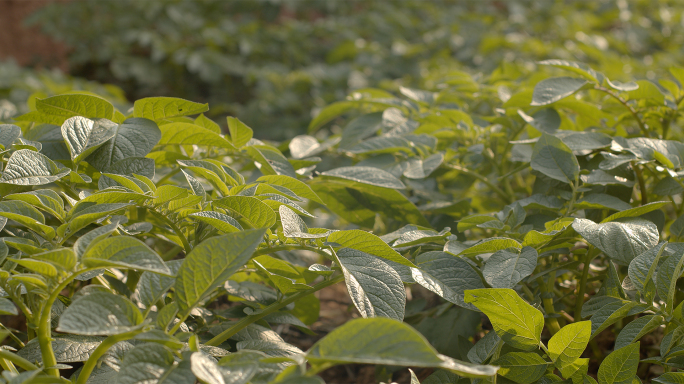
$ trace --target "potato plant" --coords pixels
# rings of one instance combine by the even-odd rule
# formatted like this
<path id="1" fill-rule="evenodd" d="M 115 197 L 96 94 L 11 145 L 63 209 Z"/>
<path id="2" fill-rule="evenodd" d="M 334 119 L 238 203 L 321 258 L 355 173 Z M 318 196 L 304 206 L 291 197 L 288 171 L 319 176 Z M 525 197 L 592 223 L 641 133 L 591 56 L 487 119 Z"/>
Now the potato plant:
<path id="1" fill-rule="evenodd" d="M 375 364 L 378 380 L 391 381 L 395 367 L 411 367 L 411 383 L 578 383 L 629 384 L 648 379 L 664 384 L 682 382 L 684 322 L 683 298 L 678 279 L 684 272 L 682 201 L 684 157 L 678 109 L 684 98 L 684 70 L 672 68 L 670 80 L 617 82 L 582 64 L 558 60 L 539 62 L 538 72 L 553 71 L 554 77 L 529 75 L 519 79 L 500 72 L 475 77 L 456 71 L 445 74 L 432 91 L 400 88 L 401 97 L 378 89 L 363 89 L 323 109 L 311 123 L 309 132 L 280 145 L 254 139 L 251 128 L 229 116 L 225 135 L 218 124 L 203 115 L 209 106 L 177 98 L 159 97 L 137 100 L 130 111 L 120 111 L 105 99 L 84 92 L 32 99 L 29 112 L 0 127 L 3 171 L 0 180 L 2 234 L 0 280 L 2 314 L 25 318 L 25 331 L 2 326 L 6 346 L 0 350 L 1 379 L 8 383 L 321 383 L 324 370 L 340 364 Z M 305 352 L 275 332 L 282 323 L 307 333 L 320 314 L 316 292 L 343 281 L 359 316 L 324 335 Z M 436 324 L 459 327 L 458 338 L 441 333 Z"/>

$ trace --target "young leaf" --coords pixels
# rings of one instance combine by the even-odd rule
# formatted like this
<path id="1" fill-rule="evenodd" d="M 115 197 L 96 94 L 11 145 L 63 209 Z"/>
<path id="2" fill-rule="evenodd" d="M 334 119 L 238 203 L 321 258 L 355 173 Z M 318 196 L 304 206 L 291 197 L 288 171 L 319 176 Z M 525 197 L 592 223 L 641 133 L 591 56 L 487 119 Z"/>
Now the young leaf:
<path id="1" fill-rule="evenodd" d="M 129 300 L 121 296 L 104 292 L 94 292 L 76 300 L 60 315 L 57 331 L 82 335 L 114 335 L 130 331 L 139 328 L 143 320 L 142 315 L 137 307 Z"/>
<path id="2" fill-rule="evenodd" d="M 496 332 L 502 340 L 514 347 L 523 350 L 528 351 L 538 348 L 544 323 L 544 319 L 541 312 L 521 299 L 513 289 L 504 289 L 484 288 L 486 289 L 465 290 L 465 302 L 472 304 L 487 315 Z"/>
<path id="3" fill-rule="evenodd" d="M 41 185 L 55 182 L 72 172 L 67 168 L 58 165 L 44 155 L 28 149 L 16 150 L 11 156 L 0 178 L 0 183 L 20 185 Z"/>
<path id="4" fill-rule="evenodd" d="M 242 216 L 245 221 L 254 228 L 269 228 L 276 223 L 276 216 L 273 210 L 267 205 L 257 198 L 245 196 L 229 196 L 213 202 L 217 205 L 223 208 L 226 208 Z"/>
<path id="5" fill-rule="evenodd" d="M 532 169 L 536 170 L 549 177 L 572 185 L 578 179 L 580 169 L 577 159 L 569 147 L 556 137 L 542 132 L 542 135 L 534 146 L 531 163 Z"/>
<path id="6" fill-rule="evenodd" d="M 549 356 L 556 366 L 561 369 L 569 366 L 582 355 L 590 339 L 591 333 L 591 321 L 582 321 L 575 323 L 569 324 L 560 329 L 548 342 L 548 346 Z"/>
<path id="7" fill-rule="evenodd" d="M 321 365 L 350 364 L 375 364 L 420 367 L 428 367 L 443 368 L 465 377 L 486 377 L 495 375 L 498 367 L 477 365 L 461 362 L 439 354 L 425 339 L 422 335 L 408 325 L 397 320 L 385 318 L 352 319 L 336 329 L 317 342 L 307 353 L 307 360 L 314 367 Z"/>
<path id="8" fill-rule="evenodd" d="M 247 262 L 258 245 L 262 240 L 266 229 L 258 229 L 226 234 L 218 237 L 214 237 L 204 241 L 197 246 L 187 255 L 178 271 L 175 286 L 178 306 L 182 312 L 188 312 L 216 288 L 224 283 L 230 276 Z"/>
<path id="9" fill-rule="evenodd" d="M 640 343 L 637 342 L 616 350 L 609 354 L 602 362 L 598 370 L 598 384 L 631 384 L 637 371 L 639 360 L 639 351 Z"/>
<path id="10" fill-rule="evenodd" d="M 360 251 L 348 248 L 343 248 L 337 251 L 337 257 L 341 265 L 350 297 L 363 317 L 374 317 L 379 316 L 391 318 L 398 320 L 403 320 L 405 311 L 406 293 L 402 280 L 396 272 L 380 259 Z"/>
<path id="11" fill-rule="evenodd" d="M 253 134 L 252 129 L 248 127 L 238 119 L 234 117 L 227 117 L 227 121 L 230 135 L 232 141 L 236 148 L 240 148 L 247 144 L 252 138 Z"/>

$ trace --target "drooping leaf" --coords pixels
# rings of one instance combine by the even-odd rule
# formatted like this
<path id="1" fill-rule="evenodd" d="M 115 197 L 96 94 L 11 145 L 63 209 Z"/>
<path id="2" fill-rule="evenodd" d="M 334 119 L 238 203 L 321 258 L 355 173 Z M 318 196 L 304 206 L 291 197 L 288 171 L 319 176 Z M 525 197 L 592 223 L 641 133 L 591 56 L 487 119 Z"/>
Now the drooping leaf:
<path id="1" fill-rule="evenodd" d="M 224 148 L 235 151 L 235 147 L 227 140 L 220 135 L 212 131 L 191 123 L 175 122 L 174 123 L 166 124 L 160 127 L 162 134 L 160 139 L 157 145 L 193 145 L 213 147 Z"/>

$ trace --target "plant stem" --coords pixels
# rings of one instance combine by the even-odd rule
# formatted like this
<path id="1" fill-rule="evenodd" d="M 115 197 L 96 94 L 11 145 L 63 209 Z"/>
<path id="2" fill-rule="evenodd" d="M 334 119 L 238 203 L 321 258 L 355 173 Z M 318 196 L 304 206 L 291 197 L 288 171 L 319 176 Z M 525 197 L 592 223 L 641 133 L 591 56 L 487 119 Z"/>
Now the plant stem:
<path id="1" fill-rule="evenodd" d="M 24 358 L 4 349 L 0 349 L 0 358 L 7 360 L 15 364 L 23 369 L 27 371 L 41 369 Z"/>
<path id="2" fill-rule="evenodd" d="M 650 137 L 650 133 L 643 122 L 639 117 L 636 111 L 623 99 L 618 95 L 607 88 L 597 85 L 593 88 L 600 91 L 601 91 L 609 95 L 615 99 L 627 109 L 632 115 L 637 122 L 642 132 L 646 137 Z"/>
<path id="3" fill-rule="evenodd" d="M 553 289 L 548 286 L 554 287 L 553 286 L 555 282 L 556 275 L 555 271 L 551 273 L 546 283 L 540 276 L 537 280 L 542 292 L 542 302 L 547 316 L 555 314 L 555 310 L 553 304 L 553 298 L 549 297 L 544 297 L 553 293 Z M 545 322 L 549 330 L 552 335 L 556 334 L 560 330 L 560 326 L 558 320 L 554 317 L 547 317 Z"/>
<path id="4" fill-rule="evenodd" d="M 205 345 L 211 346 L 217 346 L 227 340 L 241 330 L 271 313 L 276 311 L 301 298 L 344 280 L 344 275 L 339 275 L 328 280 L 325 280 L 319 283 L 307 290 L 295 294 L 282 301 L 272 304 L 259 313 L 245 317 L 232 326 L 210 340 Z"/>
<path id="5" fill-rule="evenodd" d="M 180 239 L 183 245 L 186 255 L 191 252 L 192 248 L 186 237 L 180 229 L 169 219 L 165 216 L 157 212 L 153 209 L 148 209 L 148 211 L 156 218 L 162 221 L 171 227 L 174 232 Z"/>
<path id="6" fill-rule="evenodd" d="M 128 340 L 132 338 L 144 330 L 141 328 L 135 330 L 120 334 L 107 337 L 92 353 L 84 365 L 77 379 L 75 384 L 85 384 L 90 376 L 98 361 L 113 345 L 121 341 Z"/>
<path id="7" fill-rule="evenodd" d="M 578 283 L 577 288 L 577 294 L 575 303 L 574 318 L 576 322 L 581 321 L 582 318 L 581 313 L 582 307 L 584 303 L 584 297 L 586 290 L 587 281 L 591 262 L 595 256 L 592 251 L 595 249 L 591 246 L 585 255 L 583 268 L 581 277 Z"/>
<path id="8" fill-rule="evenodd" d="M 641 204 L 645 206 L 648 202 L 648 197 L 643 176 L 641 169 L 637 166 L 635 161 L 631 161 L 631 165 L 636 174 L 640 191 L 641 197 Z"/>
<path id="9" fill-rule="evenodd" d="M 446 164 L 446 166 L 452 169 L 456 170 L 465 174 L 473 177 L 479 180 L 484 183 L 490 188 L 498 195 L 507 203 L 511 203 L 513 196 L 510 196 L 500 188 L 487 179 L 486 177 L 458 165 L 450 164 Z"/>
<path id="10" fill-rule="evenodd" d="M 55 355 L 52 347 L 51 328 L 50 326 L 52 306 L 59 295 L 79 274 L 98 269 L 95 267 L 91 267 L 72 274 L 68 277 L 54 289 L 43 306 L 38 319 L 38 330 L 37 335 L 44 367 L 52 367 L 57 364 Z M 59 370 L 54 368 L 49 368 L 45 371 L 50 375 L 60 378 Z"/>

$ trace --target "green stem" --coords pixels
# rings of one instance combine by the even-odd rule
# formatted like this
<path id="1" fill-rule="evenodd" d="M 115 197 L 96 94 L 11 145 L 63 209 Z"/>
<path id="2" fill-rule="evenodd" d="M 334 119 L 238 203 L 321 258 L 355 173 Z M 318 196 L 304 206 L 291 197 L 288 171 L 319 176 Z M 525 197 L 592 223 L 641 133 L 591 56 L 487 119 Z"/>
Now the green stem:
<path id="1" fill-rule="evenodd" d="M 335 284 L 344 280 L 344 275 L 339 275 L 328 280 L 325 280 L 319 283 L 307 290 L 295 294 L 282 301 L 273 304 L 265 308 L 260 312 L 256 314 L 247 316 L 239 321 L 234 325 L 208 341 L 205 345 L 212 346 L 217 346 L 227 340 L 241 330 L 264 317 L 304 297 L 314 293 L 324 288 Z"/>
<path id="2" fill-rule="evenodd" d="M 169 179 L 181 171 L 180 167 L 171 171 L 160 179 L 156 184 L 158 188 L 160 186 Z"/>
<path id="3" fill-rule="evenodd" d="M 553 286 L 555 282 L 556 275 L 555 271 L 551 273 L 546 283 L 540 277 L 537 281 L 541 289 L 542 293 L 542 302 L 547 316 L 555 314 L 555 310 L 553 304 L 553 298 L 545 296 L 552 294 L 553 290 Z M 546 317 L 546 324 L 549 330 L 552 335 L 556 334 L 560 329 L 560 325 L 557 318 L 553 317 Z"/>
<path id="4" fill-rule="evenodd" d="M 630 162 L 634 171 L 637 177 L 639 187 L 641 196 L 641 204 L 645 206 L 648 202 L 648 197 L 642 172 L 640 168 L 637 165 L 635 161 Z"/>
<path id="5" fill-rule="evenodd" d="M 597 84 L 594 88 L 607 94 L 612 97 L 625 107 L 631 114 L 637 122 L 642 132 L 646 137 L 650 137 L 650 133 L 643 122 L 639 117 L 636 111 L 628 104 L 626 100 L 623 99 L 619 96 L 610 90 Z"/>
<path id="6" fill-rule="evenodd" d="M 171 227 L 174 232 L 180 239 L 182 243 L 187 255 L 191 252 L 192 248 L 186 237 L 180 229 L 169 219 L 165 216 L 159 213 L 152 209 L 147 210 L 156 218 L 162 221 Z"/>
<path id="7" fill-rule="evenodd" d="M 500 188 L 487 179 L 486 177 L 467 169 L 467 168 L 452 164 L 446 164 L 446 166 L 452 169 L 456 170 L 465 174 L 473 177 L 477 179 L 485 184 L 498 195 L 507 203 L 512 203 L 513 196 L 510 196 Z"/>
<path id="8" fill-rule="evenodd" d="M 84 365 L 77 379 L 75 384 L 85 384 L 96 366 L 99 359 L 115 344 L 121 341 L 128 340 L 132 338 L 144 330 L 141 328 L 135 330 L 120 334 L 107 337 L 92 353 Z"/>
<path id="9" fill-rule="evenodd" d="M 0 358 L 10 361 L 23 369 L 27 371 L 41 369 L 24 358 L 4 349 L 0 349 Z"/>
<path id="10" fill-rule="evenodd" d="M 566 217 L 573 213 L 573 209 L 575 202 L 576 204 L 577 196 L 577 190 L 579 187 L 579 181 L 577 178 L 574 183 L 572 185 L 572 197 L 570 201 L 569 205 L 563 217 Z"/>
<path id="11" fill-rule="evenodd" d="M 99 268 L 91 267 L 72 274 L 68 277 L 54 289 L 43 306 L 38 319 L 38 330 L 37 335 L 42 357 L 44 367 L 52 367 L 57 364 L 56 359 L 51 342 L 52 341 L 50 324 L 51 318 L 51 312 L 52 306 L 57 299 L 59 295 L 79 274 Z M 59 370 L 54 368 L 49 368 L 45 371 L 50 375 L 60 378 Z"/>
<path id="12" fill-rule="evenodd" d="M 593 247 L 590 247 L 585 255 L 583 268 L 581 277 L 578 283 L 577 290 L 577 294 L 575 303 L 574 318 L 577 323 L 582 320 L 581 312 L 584 302 L 584 297 L 586 290 L 587 281 L 589 273 L 591 260 L 592 261 L 595 256 Z"/>

